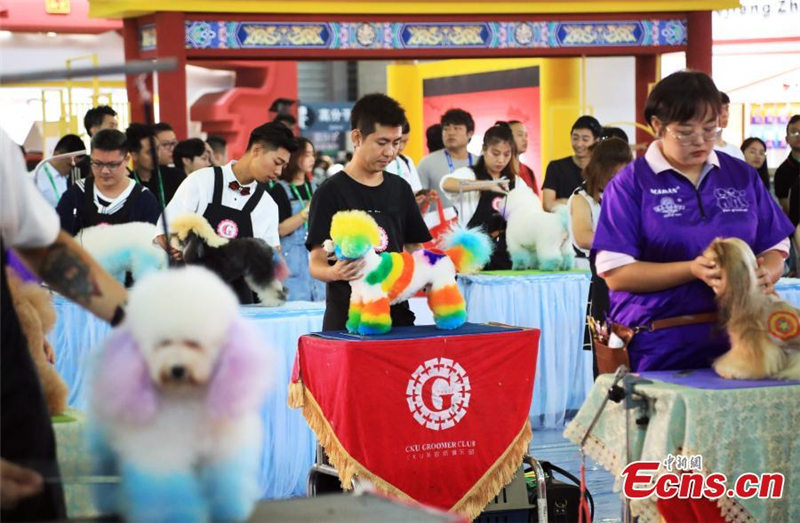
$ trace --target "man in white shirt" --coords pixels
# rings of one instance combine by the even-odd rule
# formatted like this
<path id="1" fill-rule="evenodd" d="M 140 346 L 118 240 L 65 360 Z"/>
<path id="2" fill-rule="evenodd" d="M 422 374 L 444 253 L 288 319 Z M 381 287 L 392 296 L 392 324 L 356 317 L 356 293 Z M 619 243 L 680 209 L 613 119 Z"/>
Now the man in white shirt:
<path id="1" fill-rule="evenodd" d="M 265 190 L 265 185 L 276 180 L 297 146 L 292 131 L 279 123 L 270 122 L 254 129 L 251 133 L 246 152 L 237 162 L 232 162 L 220 167 L 216 166 L 198 170 L 182 182 L 165 211 L 168 220 L 186 213 L 203 214 L 219 236 L 230 239 L 234 238 L 251 237 L 262 239 L 275 249 L 280 249 L 278 229 L 279 220 L 278 207 Z M 175 258 L 180 258 L 180 252 L 170 248 L 171 255 Z M 168 248 L 162 234 L 157 239 L 163 247 Z M 163 215 L 158 221 L 158 231 L 162 230 Z"/>
<path id="2" fill-rule="evenodd" d="M 124 315 L 121 307 L 127 298 L 125 289 L 98 266 L 68 234 L 60 229 L 58 216 L 27 177 L 24 161 L 17 145 L 0 128 L 0 228 L 2 264 L 0 268 L 0 288 L 2 295 L 0 310 L 2 321 L 0 348 L 2 393 L 0 397 L 2 453 L 0 468 L 2 496 L 0 519 L 11 521 L 61 520 L 66 518 L 51 422 L 18 319 L 12 304 L 6 281 L 6 247 L 12 247 L 29 268 L 62 295 L 76 302 L 105 320 L 119 323 Z"/>
<path id="3" fill-rule="evenodd" d="M 393 161 L 388 164 L 385 171 L 399 176 L 409 183 L 415 195 L 423 188 L 417 170 L 413 161 L 410 157 L 402 154 L 409 140 L 410 132 L 410 124 L 406 121 L 403 126 L 402 135 L 397 154 Z M 418 205 L 424 197 L 417 196 Z"/>
<path id="4" fill-rule="evenodd" d="M 721 107 L 719 115 L 719 122 L 720 132 L 714 145 L 714 149 L 725 153 L 743 161 L 745 160 L 744 156 L 739 147 L 731 143 L 726 142 L 722 137 L 722 133 L 728 125 L 729 119 L 730 97 L 725 93 L 720 91 Z"/>
<path id="5" fill-rule="evenodd" d="M 73 168 L 84 159 L 84 155 L 53 159 L 44 163 L 35 171 L 31 174 L 35 184 L 41 193 L 52 207 L 56 207 L 60 198 L 71 184 L 70 175 Z M 52 156 L 81 151 L 85 151 L 86 147 L 82 140 L 75 134 L 67 134 L 58 140 Z"/>

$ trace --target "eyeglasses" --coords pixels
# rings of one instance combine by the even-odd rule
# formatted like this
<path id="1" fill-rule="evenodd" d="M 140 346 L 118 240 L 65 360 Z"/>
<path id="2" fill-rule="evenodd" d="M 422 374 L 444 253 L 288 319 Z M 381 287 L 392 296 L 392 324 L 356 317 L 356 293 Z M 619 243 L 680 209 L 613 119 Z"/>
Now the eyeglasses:
<path id="1" fill-rule="evenodd" d="M 173 149 L 178 143 L 178 141 L 166 141 L 164 142 L 160 142 L 160 146 L 167 149 Z"/>
<path id="2" fill-rule="evenodd" d="M 704 129 L 699 132 L 693 131 L 689 132 L 685 131 L 677 131 L 667 128 L 666 129 L 678 142 L 682 146 L 690 146 L 694 144 L 698 136 L 702 137 L 703 142 L 713 142 L 719 137 L 723 129 L 719 127 L 715 127 L 710 129 Z"/>
<path id="3" fill-rule="evenodd" d="M 123 160 L 116 162 L 102 162 L 91 160 L 90 163 L 91 168 L 96 171 L 101 172 L 106 168 L 110 171 L 114 171 L 122 166 L 125 160 Z"/>

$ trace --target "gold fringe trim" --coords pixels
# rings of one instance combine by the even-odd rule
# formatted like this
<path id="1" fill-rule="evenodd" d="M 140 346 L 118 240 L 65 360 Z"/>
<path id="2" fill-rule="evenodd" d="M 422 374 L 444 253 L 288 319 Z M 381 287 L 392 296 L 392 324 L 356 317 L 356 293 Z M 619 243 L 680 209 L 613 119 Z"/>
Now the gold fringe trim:
<path id="1" fill-rule="evenodd" d="M 298 401 L 295 395 L 299 392 L 303 397 L 299 400 L 303 408 L 303 414 L 309 426 L 316 436 L 319 443 L 325 450 L 332 465 L 337 469 L 341 483 L 345 489 L 350 490 L 354 476 L 358 476 L 371 482 L 379 491 L 407 501 L 419 503 L 406 493 L 370 471 L 350 455 L 339 441 L 312 394 L 299 383 L 291 383 L 290 388 L 290 406 Z M 528 450 L 532 436 L 530 421 L 526 418 L 523 428 L 505 451 L 461 500 L 449 509 L 471 519 L 478 517 L 485 507 L 500 491 L 505 485 L 509 484 L 520 467 L 524 456 Z"/>
<path id="2" fill-rule="evenodd" d="M 450 509 L 473 519 L 477 518 L 489 502 L 507 485 L 512 481 L 514 476 L 521 466 L 524 455 L 527 454 L 532 437 L 532 432 L 529 420 L 527 416 L 522 429 L 505 451 L 464 497 Z"/>
<path id="3" fill-rule="evenodd" d="M 288 399 L 287 403 L 290 408 L 296 409 L 300 408 L 304 406 L 304 386 L 302 380 L 298 380 L 297 382 L 290 382 L 288 389 Z"/>

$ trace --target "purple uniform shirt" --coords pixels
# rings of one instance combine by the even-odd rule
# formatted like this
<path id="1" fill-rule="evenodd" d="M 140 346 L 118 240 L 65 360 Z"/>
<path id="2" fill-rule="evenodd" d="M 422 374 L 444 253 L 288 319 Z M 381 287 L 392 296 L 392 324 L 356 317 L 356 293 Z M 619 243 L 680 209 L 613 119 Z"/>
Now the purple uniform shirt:
<path id="1" fill-rule="evenodd" d="M 697 188 L 686 177 L 671 169 L 656 173 L 644 158 L 639 158 L 621 170 L 604 191 L 601 213 L 591 252 L 608 251 L 626 254 L 639 261 L 652 262 L 690 261 L 701 254 L 715 237 L 737 237 L 745 241 L 756 254 L 774 246 L 791 234 L 794 228 L 768 193 L 753 167 L 724 154 L 717 153 L 719 166 L 709 165 Z M 682 369 L 706 367 L 729 348 L 727 338 L 717 325 L 701 324 L 669 328 L 653 332 L 643 331 L 637 334 L 629 348 L 632 370 Z M 713 291 L 702 281 L 695 281 L 653 293 L 637 293 L 610 291 L 610 319 L 630 327 L 647 325 L 653 320 L 716 310 Z"/>

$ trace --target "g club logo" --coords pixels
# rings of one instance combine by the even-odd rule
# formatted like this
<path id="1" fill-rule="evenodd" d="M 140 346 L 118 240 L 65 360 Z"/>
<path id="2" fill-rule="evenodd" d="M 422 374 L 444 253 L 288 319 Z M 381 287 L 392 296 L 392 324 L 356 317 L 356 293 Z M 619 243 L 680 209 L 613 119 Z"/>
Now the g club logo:
<path id="1" fill-rule="evenodd" d="M 228 219 L 224 219 L 219 222 L 217 229 L 217 234 L 221 237 L 228 239 L 234 239 L 238 237 L 238 225 L 232 220 Z"/>
<path id="2" fill-rule="evenodd" d="M 408 407 L 414 418 L 421 425 L 429 429 L 438 431 L 448 429 L 456 425 L 466 415 L 471 395 L 471 388 L 468 376 L 461 365 L 448 358 L 435 358 L 426 361 L 415 370 L 408 383 L 406 392 Z"/>

